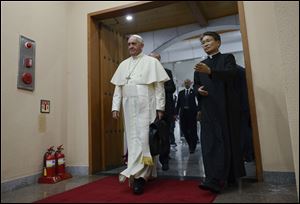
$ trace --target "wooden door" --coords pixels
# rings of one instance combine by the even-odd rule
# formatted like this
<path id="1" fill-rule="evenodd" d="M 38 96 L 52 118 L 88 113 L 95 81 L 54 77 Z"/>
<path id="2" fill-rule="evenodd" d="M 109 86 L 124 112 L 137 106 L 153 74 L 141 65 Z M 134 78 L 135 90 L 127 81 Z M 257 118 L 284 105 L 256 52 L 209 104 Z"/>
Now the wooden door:
<path id="1" fill-rule="evenodd" d="M 124 153 L 124 132 L 122 116 L 122 109 L 120 117 L 121 116 L 119 120 L 114 120 L 111 113 L 113 93 L 114 93 L 114 85 L 110 83 L 112 77 L 121 61 L 127 58 L 127 40 L 121 34 L 114 31 L 108 27 L 100 24 L 99 28 L 100 32 L 99 40 L 100 56 L 100 85 L 99 89 L 100 99 L 100 129 L 101 153 L 100 157 L 101 163 L 101 170 L 106 170 L 118 167 L 122 165 L 123 161 L 122 157 Z"/>

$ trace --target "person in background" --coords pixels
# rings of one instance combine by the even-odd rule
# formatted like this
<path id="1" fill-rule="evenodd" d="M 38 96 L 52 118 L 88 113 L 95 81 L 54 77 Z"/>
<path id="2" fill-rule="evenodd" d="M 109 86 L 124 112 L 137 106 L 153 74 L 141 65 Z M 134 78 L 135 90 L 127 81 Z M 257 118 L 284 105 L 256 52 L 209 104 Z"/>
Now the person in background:
<path id="1" fill-rule="evenodd" d="M 205 32 L 200 39 L 202 47 L 209 57 L 202 61 L 195 66 L 194 79 L 194 91 L 198 94 L 201 114 L 201 143 L 203 160 L 205 172 L 205 181 L 200 183 L 199 188 L 209 190 L 216 193 L 220 193 L 223 188 L 228 184 L 236 184 L 238 178 L 245 176 L 245 170 L 243 162 L 240 141 L 240 104 L 238 92 L 235 85 L 238 77 L 235 59 L 232 54 L 221 54 L 219 48 L 221 45 L 221 39 L 219 34 L 215 32 Z"/>
<path id="2" fill-rule="evenodd" d="M 120 182 L 124 182 L 128 177 L 133 190 L 134 194 L 142 194 L 144 189 L 144 185 L 149 178 L 157 176 L 154 158 L 151 156 L 149 144 L 149 125 L 154 121 L 157 116 L 160 120 L 163 116 L 163 113 L 165 109 L 165 96 L 164 83 L 170 79 L 160 63 L 155 59 L 146 55 L 142 51 L 144 46 L 144 42 L 141 36 L 137 35 L 131 35 L 128 40 L 128 49 L 131 56 L 125 60 L 121 62 L 113 76 L 110 82 L 115 85 L 115 87 L 112 104 L 112 117 L 117 120 L 120 116 L 120 107 L 122 102 L 124 119 L 125 133 L 127 142 L 128 156 L 127 168 L 121 172 L 119 178 Z"/>
<path id="3" fill-rule="evenodd" d="M 163 141 L 162 146 L 163 146 L 162 151 L 159 156 L 159 160 L 162 165 L 162 170 L 167 171 L 165 170 L 169 170 L 169 163 L 170 143 L 170 139 L 173 133 L 173 137 L 174 135 L 174 128 L 173 130 L 171 126 L 174 119 L 174 114 L 175 110 L 173 98 L 173 93 L 175 92 L 176 88 L 174 83 L 172 74 L 171 70 L 165 68 L 165 70 L 169 76 L 170 80 L 165 82 L 164 84 L 165 94 L 165 110 L 163 118 L 166 122 L 168 126 L 169 131 L 169 135 L 165 135 L 168 136 L 161 141 Z M 160 54 L 156 53 L 151 53 L 148 55 L 155 58 L 160 62 L 161 58 Z"/>
<path id="4" fill-rule="evenodd" d="M 180 114 L 179 115 L 180 125 L 181 132 L 182 130 L 183 135 L 187 142 L 189 147 L 189 151 L 192 155 L 194 153 L 196 148 L 197 142 L 197 115 L 198 109 L 196 101 L 196 96 L 194 91 L 191 87 L 192 83 L 190 79 L 186 79 L 184 82 L 185 85 L 185 89 L 181 90 L 178 95 L 178 99 L 176 107 L 176 115 Z"/>
<path id="5" fill-rule="evenodd" d="M 177 152 L 176 147 L 177 145 L 175 140 L 175 136 L 174 132 L 176 124 L 176 116 L 174 116 L 172 121 L 171 124 L 170 142 L 170 146 L 174 149 L 172 150 L 176 150 Z M 175 95 L 173 95 L 173 101 L 174 113 L 172 114 L 175 114 L 175 109 L 177 101 L 177 96 Z"/>

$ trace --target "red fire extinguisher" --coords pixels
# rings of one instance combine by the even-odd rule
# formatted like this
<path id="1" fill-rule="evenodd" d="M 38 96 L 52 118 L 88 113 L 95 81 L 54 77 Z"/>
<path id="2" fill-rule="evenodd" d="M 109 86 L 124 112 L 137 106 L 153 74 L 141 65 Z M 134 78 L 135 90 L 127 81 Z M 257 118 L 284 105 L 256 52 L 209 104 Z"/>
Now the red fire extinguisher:
<path id="1" fill-rule="evenodd" d="M 57 147 L 57 151 L 55 152 L 56 168 L 56 173 L 62 180 L 67 179 L 72 177 L 72 175 L 66 172 L 65 167 L 66 167 L 65 162 L 65 156 L 62 152 L 63 148 L 62 149 L 62 145 L 61 145 Z"/>
<path id="2" fill-rule="evenodd" d="M 60 181 L 61 179 L 60 177 L 56 175 L 56 162 L 54 152 L 54 146 L 51 146 L 44 155 L 43 160 L 43 176 L 39 178 L 38 182 L 41 183 L 55 183 Z"/>

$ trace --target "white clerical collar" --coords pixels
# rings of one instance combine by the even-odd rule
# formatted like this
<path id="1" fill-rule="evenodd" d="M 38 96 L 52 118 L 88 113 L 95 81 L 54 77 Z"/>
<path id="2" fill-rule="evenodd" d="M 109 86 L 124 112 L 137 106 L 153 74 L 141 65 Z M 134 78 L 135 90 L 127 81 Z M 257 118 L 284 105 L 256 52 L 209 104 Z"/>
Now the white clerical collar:
<path id="1" fill-rule="evenodd" d="M 208 55 L 208 58 L 212 59 L 213 57 L 214 56 L 218 54 L 219 52 L 220 54 L 219 50 L 218 52 L 211 55 Z"/>
<path id="2" fill-rule="evenodd" d="M 136 56 L 132 56 L 133 60 L 135 60 L 140 58 L 145 55 L 144 54 L 142 51 L 141 53 Z"/>

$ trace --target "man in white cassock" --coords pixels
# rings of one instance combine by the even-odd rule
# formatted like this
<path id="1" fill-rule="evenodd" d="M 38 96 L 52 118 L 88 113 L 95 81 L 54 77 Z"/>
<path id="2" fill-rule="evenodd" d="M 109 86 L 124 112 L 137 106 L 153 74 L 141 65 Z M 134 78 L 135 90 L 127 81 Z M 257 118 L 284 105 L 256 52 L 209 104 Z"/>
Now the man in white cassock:
<path id="1" fill-rule="evenodd" d="M 111 80 L 115 87 L 112 104 L 112 115 L 114 119 L 118 119 L 121 103 L 123 108 L 124 116 L 125 133 L 127 142 L 128 152 L 128 159 L 127 168 L 121 172 L 119 178 L 120 182 L 124 182 L 127 177 L 132 184 L 133 182 L 133 192 L 136 194 L 142 194 L 145 183 L 149 178 L 157 177 L 156 166 L 156 158 L 153 158 L 150 153 L 149 142 L 149 125 L 154 121 L 157 116 L 160 120 L 163 116 L 163 113 L 165 109 L 165 97 L 164 82 L 170 80 L 166 72 L 158 60 L 152 57 L 145 55 L 142 51 L 144 44 L 143 39 L 137 35 L 131 35 L 128 41 L 128 49 L 131 56 L 125 60 L 121 62 Z"/>

